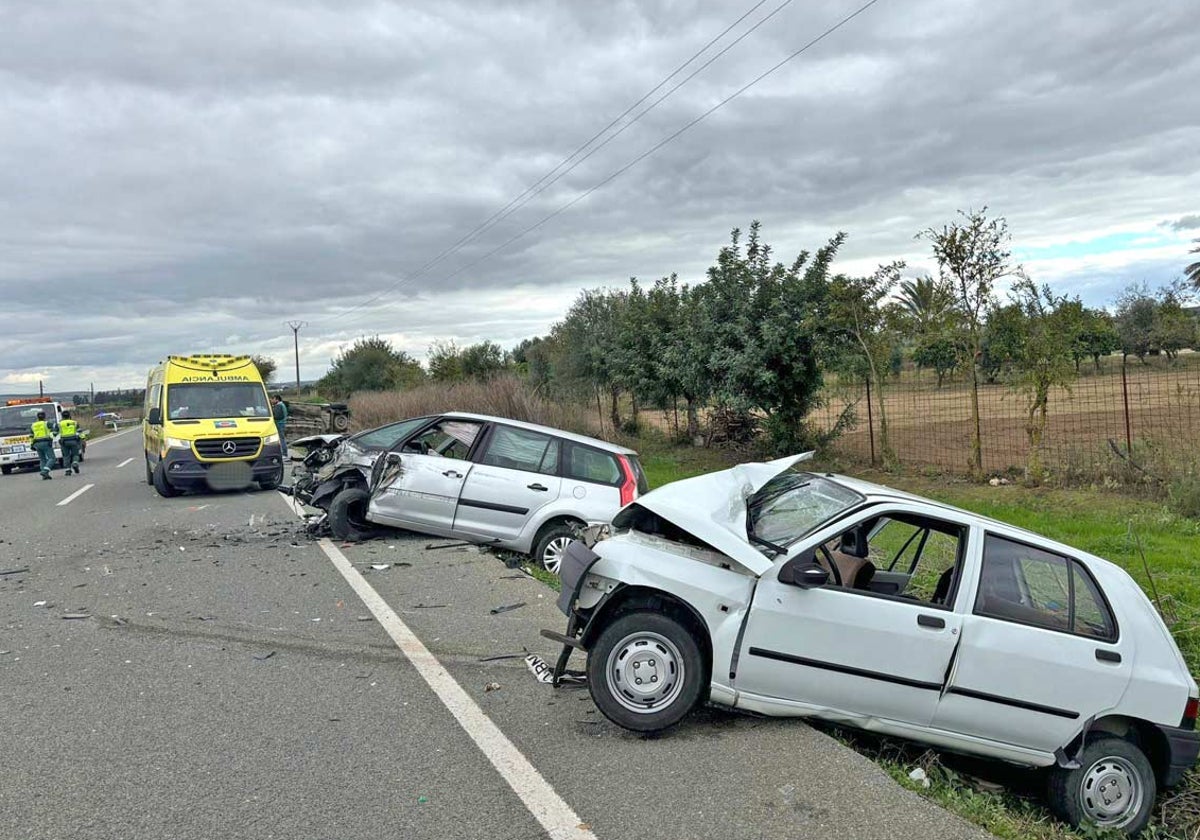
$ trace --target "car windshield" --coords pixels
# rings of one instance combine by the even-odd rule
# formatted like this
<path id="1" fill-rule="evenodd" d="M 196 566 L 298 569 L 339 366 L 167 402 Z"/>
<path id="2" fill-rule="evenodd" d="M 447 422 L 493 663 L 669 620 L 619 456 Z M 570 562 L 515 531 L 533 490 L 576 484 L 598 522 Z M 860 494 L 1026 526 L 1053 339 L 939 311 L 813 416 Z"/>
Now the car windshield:
<path id="1" fill-rule="evenodd" d="M 217 383 L 176 384 L 169 386 L 167 401 L 168 418 L 172 420 L 242 417 L 270 417 L 271 413 L 263 385 L 254 383 Z"/>
<path id="2" fill-rule="evenodd" d="M 0 407 L 0 431 L 8 433 L 17 432 L 28 433 L 31 425 L 37 418 L 37 411 L 44 411 L 48 419 L 54 419 L 55 415 L 54 406 L 50 404 L 27 404 L 23 405 Z"/>
<path id="3" fill-rule="evenodd" d="M 771 480 L 749 499 L 747 507 L 749 536 L 779 546 L 786 546 L 814 531 L 830 519 L 864 501 L 864 496 L 828 478 L 807 473 L 785 472 Z"/>

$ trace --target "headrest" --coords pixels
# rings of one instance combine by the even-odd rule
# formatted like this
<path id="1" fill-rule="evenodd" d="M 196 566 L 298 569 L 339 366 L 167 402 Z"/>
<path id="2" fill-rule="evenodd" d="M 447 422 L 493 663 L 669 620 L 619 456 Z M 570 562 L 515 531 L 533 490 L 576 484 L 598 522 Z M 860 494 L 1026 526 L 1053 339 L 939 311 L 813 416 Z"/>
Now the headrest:
<path id="1" fill-rule="evenodd" d="M 869 554 L 867 536 L 863 528 L 855 528 L 841 534 L 839 551 L 847 555 L 858 558 L 867 558 Z"/>

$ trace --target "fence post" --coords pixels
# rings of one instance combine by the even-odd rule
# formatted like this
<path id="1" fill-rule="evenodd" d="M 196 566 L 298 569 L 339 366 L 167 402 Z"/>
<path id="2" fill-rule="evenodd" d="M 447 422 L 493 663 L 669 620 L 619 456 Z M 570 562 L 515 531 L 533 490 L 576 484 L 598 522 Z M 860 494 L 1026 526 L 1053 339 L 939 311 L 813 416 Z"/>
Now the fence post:
<path id="1" fill-rule="evenodd" d="M 1122 384 L 1125 428 L 1127 444 L 1127 456 L 1132 457 L 1132 442 L 1128 387 L 1127 385 L 1126 366 L 1127 357 L 1123 355 L 1121 372 L 1122 376 Z"/>
<path id="2" fill-rule="evenodd" d="M 868 415 L 868 423 L 870 446 L 870 461 L 872 466 L 876 465 L 875 443 L 873 429 L 873 423 L 870 382 L 869 375 L 866 379 L 866 395 Z"/>

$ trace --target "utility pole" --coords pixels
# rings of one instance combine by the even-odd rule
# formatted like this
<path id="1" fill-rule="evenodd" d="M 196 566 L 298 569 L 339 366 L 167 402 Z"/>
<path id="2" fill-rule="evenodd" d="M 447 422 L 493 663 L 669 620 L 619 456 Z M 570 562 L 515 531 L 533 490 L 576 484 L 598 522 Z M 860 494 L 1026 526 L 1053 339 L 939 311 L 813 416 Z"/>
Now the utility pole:
<path id="1" fill-rule="evenodd" d="M 298 333 L 301 328 L 308 326 L 307 321 L 293 320 L 285 323 L 293 332 L 294 338 L 295 360 L 296 390 L 297 398 L 301 392 L 298 341 Z"/>

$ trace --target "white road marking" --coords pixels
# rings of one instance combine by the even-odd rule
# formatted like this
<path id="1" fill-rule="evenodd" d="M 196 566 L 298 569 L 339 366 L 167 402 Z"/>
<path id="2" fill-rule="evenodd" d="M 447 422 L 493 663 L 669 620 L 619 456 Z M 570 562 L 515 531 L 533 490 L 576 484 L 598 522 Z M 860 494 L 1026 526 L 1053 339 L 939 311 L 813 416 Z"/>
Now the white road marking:
<path id="1" fill-rule="evenodd" d="M 423 679 L 455 718 L 553 840 L 596 840 L 593 833 L 532 764 L 483 711 L 385 601 L 362 576 L 340 550 L 326 538 L 319 541 L 320 547 Z"/>
<path id="2" fill-rule="evenodd" d="M 135 426 L 119 432 L 114 433 L 98 438 L 95 440 L 89 440 L 87 445 L 93 446 L 106 441 L 123 436 L 135 431 L 141 431 L 141 426 Z"/>
<path id="3" fill-rule="evenodd" d="M 57 506 L 63 506 L 67 505 L 90 489 L 96 485 L 93 484 L 87 484 L 80 488 L 58 503 Z"/>
<path id="4" fill-rule="evenodd" d="M 130 463 L 135 459 L 129 458 L 124 461 L 120 463 L 116 466 L 117 469 L 122 468 Z"/>

